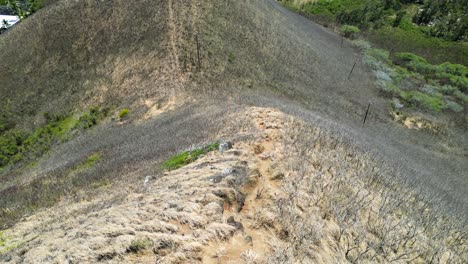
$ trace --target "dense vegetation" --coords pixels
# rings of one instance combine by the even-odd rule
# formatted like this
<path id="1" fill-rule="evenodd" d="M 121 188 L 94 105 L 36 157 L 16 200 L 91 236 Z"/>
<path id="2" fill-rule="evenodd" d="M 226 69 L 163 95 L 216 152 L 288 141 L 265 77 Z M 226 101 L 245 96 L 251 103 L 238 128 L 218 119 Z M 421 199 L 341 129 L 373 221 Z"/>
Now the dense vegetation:
<path id="1" fill-rule="evenodd" d="M 327 25 L 331 23 L 346 24 L 356 26 L 365 31 L 368 39 L 382 48 L 403 52 L 412 52 L 424 57 L 434 63 L 442 63 L 446 61 L 468 65 L 468 59 L 466 55 L 468 48 L 465 42 L 468 36 L 468 16 L 467 11 L 468 1 L 464 0 L 446 1 L 397 0 L 332 0 L 306 1 L 300 4 L 292 0 L 282 0 L 283 3 L 289 7 L 308 15 Z M 451 50 L 448 54 L 447 49 Z"/>
<path id="2" fill-rule="evenodd" d="M 16 15 L 20 17 L 20 18 L 24 18 L 34 13 L 41 8 L 42 8 L 43 4 L 43 0 L 0 0 L 0 8 L 1 14 Z"/>
<path id="3" fill-rule="evenodd" d="M 97 107 L 92 107 L 84 114 L 77 118 L 72 115 L 51 115 L 47 113 L 44 114 L 45 123 L 38 127 L 32 132 L 19 129 L 15 127 L 15 122 L 11 119 L 11 115 L 7 113 L 0 114 L 0 169 L 8 165 L 12 165 L 22 161 L 32 161 L 45 153 L 55 144 L 68 139 L 79 129 L 87 129 L 93 127 L 103 117 L 107 114 L 107 109 L 103 110 Z"/>
<path id="4" fill-rule="evenodd" d="M 377 79 L 377 85 L 384 95 L 393 98 L 392 107 L 397 111 L 404 107 L 414 107 L 435 112 L 448 111 L 459 113 L 464 110 L 464 106 L 468 101 L 468 67 L 459 64 L 445 63 L 437 65 L 430 64 L 427 60 L 412 53 L 397 53 L 391 58 L 389 52 L 381 49 L 371 48 L 370 45 L 362 41 L 354 41 L 355 45 L 363 49 L 365 56 L 365 61 L 373 69 Z"/>

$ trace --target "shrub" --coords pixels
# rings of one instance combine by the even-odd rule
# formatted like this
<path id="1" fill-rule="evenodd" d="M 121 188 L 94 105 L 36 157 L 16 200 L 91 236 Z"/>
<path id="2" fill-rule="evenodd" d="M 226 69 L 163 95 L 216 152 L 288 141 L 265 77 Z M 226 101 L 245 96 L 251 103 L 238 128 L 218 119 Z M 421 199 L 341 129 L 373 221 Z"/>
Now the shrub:
<path id="1" fill-rule="evenodd" d="M 457 90 L 457 91 L 454 92 L 454 96 L 459 99 L 465 103 L 468 103 L 468 95 L 466 95 L 466 94 L 462 92 Z"/>
<path id="2" fill-rule="evenodd" d="M 121 110 L 120 111 L 118 114 L 119 121 L 120 120 L 124 120 L 127 116 L 128 118 L 128 116 L 130 112 L 127 108 L 125 108 Z"/>
<path id="3" fill-rule="evenodd" d="M 104 116 L 105 116 L 105 111 L 101 111 L 101 107 L 91 107 L 88 112 L 81 116 L 75 126 L 75 128 L 88 129 L 96 125 L 100 119 Z"/>
<path id="4" fill-rule="evenodd" d="M 91 168 L 98 162 L 100 161 L 102 157 L 101 154 L 97 153 L 90 155 L 85 161 L 77 166 L 74 171 L 76 172 L 80 172 Z"/>
<path id="5" fill-rule="evenodd" d="M 409 92 L 402 92 L 400 95 L 404 100 L 411 104 L 420 106 L 429 110 L 432 110 L 436 112 L 440 112 L 442 110 L 447 108 L 447 106 L 442 95 L 438 93 L 433 94 L 435 95 L 430 95 L 416 91 L 411 91 Z"/>
<path id="6" fill-rule="evenodd" d="M 439 92 L 445 95 L 451 95 L 455 93 L 456 90 L 457 92 L 457 88 L 449 85 L 445 85 L 443 86 L 438 86 L 437 89 Z"/>
<path id="7" fill-rule="evenodd" d="M 149 248 L 153 246 L 154 244 L 154 242 L 149 238 L 143 238 L 141 239 L 137 239 L 132 241 L 130 245 L 127 249 L 127 252 L 137 253 L 144 250 Z"/>
<path id="8" fill-rule="evenodd" d="M 235 59 L 235 56 L 231 51 L 228 55 L 228 62 L 233 63 Z"/>
<path id="9" fill-rule="evenodd" d="M 449 74 L 464 77 L 468 77 L 468 67 L 465 66 L 460 64 L 455 64 L 447 62 L 446 62 L 437 66 L 437 70 L 440 72 L 448 73 Z"/>
<path id="10" fill-rule="evenodd" d="M 354 38 L 356 34 L 360 32 L 360 29 L 358 27 L 349 25 L 343 25 L 341 28 L 341 30 L 345 37 L 353 39 Z"/>
<path id="11" fill-rule="evenodd" d="M 383 62 L 388 63 L 390 62 L 389 57 L 389 52 L 385 50 L 381 49 L 373 48 L 369 49 L 368 48 L 367 53 L 368 55 L 373 57 Z"/>
<path id="12" fill-rule="evenodd" d="M 398 27 L 402 21 L 402 20 L 405 16 L 406 15 L 406 11 L 402 10 L 400 11 L 398 11 L 396 15 L 395 19 L 392 25 L 394 27 Z"/>
<path id="13" fill-rule="evenodd" d="M 377 86 L 383 94 L 390 97 L 399 95 L 401 92 L 401 91 L 395 84 L 391 82 L 387 82 L 382 80 L 378 80 L 377 82 Z"/>
<path id="14" fill-rule="evenodd" d="M 458 113 L 463 111 L 464 109 L 464 107 L 457 103 L 449 100 L 446 101 L 447 108 L 453 111 L 454 112 Z"/>
<path id="15" fill-rule="evenodd" d="M 368 42 L 364 40 L 359 39 L 357 40 L 353 40 L 352 43 L 353 45 L 363 51 L 365 51 L 371 48 L 371 44 Z"/>
<path id="16" fill-rule="evenodd" d="M 189 151 L 185 151 L 178 154 L 170 158 L 170 159 L 163 163 L 162 168 L 162 169 L 169 170 L 173 170 L 178 169 L 197 160 L 200 156 L 207 153 L 218 149 L 220 143 L 216 142 L 206 146 L 199 148 L 194 149 Z"/>

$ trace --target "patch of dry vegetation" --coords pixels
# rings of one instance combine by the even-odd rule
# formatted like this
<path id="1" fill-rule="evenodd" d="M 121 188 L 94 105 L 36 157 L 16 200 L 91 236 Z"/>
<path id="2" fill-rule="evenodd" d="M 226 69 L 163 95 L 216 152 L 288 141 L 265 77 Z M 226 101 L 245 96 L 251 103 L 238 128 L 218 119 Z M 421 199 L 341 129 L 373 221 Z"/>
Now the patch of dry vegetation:
<path id="1" fill-rule="evenodd" d="M 108 191 L 97 198 L 77 203 L 63 204 L 29 217 L 4 233 L 20 247 L 2 256 L 1 260 L 10 259 L 10 263 L 65 262 L 94 262 L 117 263 L 121 262 L 196 263 L 302 263 L 306 262 L 337 263 L 405 263 L 410 262 L 433 263 L 462 263 L 466 258 L 466 226 L 444 217 L 438 210 L 398 183 L 388 183 L 383 175 L 392 171 L 385 169 L 385 164 L 368 156 L 324 130 L 313 127 L 273 109 L 250 108 L 243 112 L 230 115 L 226 127 L 243 124 L 237 131 L 233 150 L 209 152 L 194 162 L 180 169 L 151 176 L 143 187 L 135 189 L 124 187 L 128 193 Z M 219 134 L 226 135 L 233 133 L 228 129 Z"/>

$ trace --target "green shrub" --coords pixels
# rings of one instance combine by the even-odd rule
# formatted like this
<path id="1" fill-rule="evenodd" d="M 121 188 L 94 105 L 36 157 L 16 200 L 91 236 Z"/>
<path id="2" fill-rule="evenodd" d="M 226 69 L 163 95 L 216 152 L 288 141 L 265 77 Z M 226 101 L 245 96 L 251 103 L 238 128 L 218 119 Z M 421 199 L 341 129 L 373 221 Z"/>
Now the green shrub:
<path id="1" fill-rule="evenodd" d="M 461 105 L 455 102 L 448 100 L 446 101 L 447 109 L 449 109 L 454 112 L 458 113 L 463 111 L 464 109 L 465 108 Z"/>
<path id="2" fill-rule="evenodd" d="M 396 13 L 395 21 L 394 19 L 392 26 L 395 27 L 399 27 L 402 21 L 406 14 L 406 11 L 402 10 L 401 10 Z"/>
<path id="3" fill-rule="evenodd" d="M 354 46 L 363 51 L 365 51 L 371 48 L 371 44 L 370 43 L 366 41 L 361 39 L 356 39 L 358 40 L 353 40 L 352 43 Z"/>
<path id="4" fill-rule="evenodd" d="M 436 112 L 439 112 L 447 108 L 447 106 L 442 95 L 438 93 L 436 93 L 432 95 L 425 94 L 418 91 L 411 91 L 409 92 L 402 92 L 400 95 L 405 101 L 413 105 L 415 105 L 420 106 L 429 110 L 432 110 Z"/>
<path id="5" fill-rule="evenodd" d="M 87 159 L 76 167 L 73 171 L 78 172 L 80 172 L 91 168 L 95 166 L 102 158 L 101 154 L 97 153 L 90 155 Z"/>
<path id="6" fill-rule="evenodd" d="M 460 100 L 465 103 L 468 103 L 468 95 L 466 95 L 466 94 L 462 92 L 457 90 L 457 91 L 454 92 L 454 96 Z"/>
<path id="7" fill-rule="evenodd" d="M 163 163 L 162 168 L 162 169 L 167 170 L 175 170 L 180 168 L 195 161 L 196 160 L 202 155 L 212 151 L 217 150 L 219 146 L 219 142 L 215 142 L 206 146 L 189 151 L 185 151 L 178 154 L 170 158 L 170 159 Z"/>
<path id="8" fill-rule="evenodd" d="M 368 40 L 377 47 L 398 52 L 411 52 L 422 56 L 434 64 L 438 64 L 449 61 L 450 62 L 468 65 L 468 56 L 466 56 L 468 49 L 467 43 L 451 42 L 439 38 L 429 37 L 419 28 L 403 28 L 403 23 L 399 28 L 387 27 L 383 27 L 379 29 L 368 32 Z"/>
<path id="9" fill-rule="evenodd" d="M 154 244 L 154 242 L 149 238 L 140 238 L 142 239 L 137 239 L 133 240 L 127 250 L 128 253 L 137 253 L 144 250 L 149 248 L 153 246 Z"/>
<path id="10" fill-rule="evenodd" d="M 23 149 L 23 142 L 26 140 L 27 136 L 24 132 L 15 130 L 15 131 L 11 130 L 0 136 L 0 168 L 7 165 L 14 160 L 18 160 L 21 159 L 21 152 Z"/>
<path id="11" fill-rule="evenodd" d="M 32 132 L 28 132 L 12 129 L 3 132 L 0 136 L 0 168 L 10 164 L 14 164 L 20 161 L 32 161 L 45 153 L 56 143 L 67 140 L 72 136 L 72 130 L 80 128 L 87 129 L 97 124 L 98 120 L 105 114 L 105 111 L 101 111 L 99 107 L 92 107 L 90 110 L 78 119 L 71 115 L 69 116 L 44 114 L 48 123 L 37 128 Z"/>
<path id="12" fill-rule="evenodd" d="M 95 117 L 94 117 L 88 113 L 86 113 L 86 114 L 80 117 L 76 125 L 77 128 L 87 129 L 92 127 L 92 126 L 96 125 L 97 121 L 96 121 Z"/>
<path id="13" fill-rule="evenodd" d="M 437 66 L 437 70 L 438 72 L 442 72 L 462 77 L 468 77 L 468 67 L 465 66 L 460 64 L 455 64 L 447 62 L 446 62 Z"/>
<path id="14" fill-rule="evenodd" d="M 88 129 L 96 125 L 100 119 L 101 119 L 105 116 L 106 112 L 107 111 L 102 111 L 100 107 L 91 107 L 88 112 L 87 112 L 80 117 L 75 127 L 78 128 L 84 129 Z"/>
<path id="15" fill-rule="evenodd" d="M 377 86 L 384 95 L 387 96 L 391 97 L 399 95 L 401 92 L 400 88 L 393 83 L 391 82 L 387 82 L 379 81 L 377 84 Z"/>
<path id="16" fill-rule="evenodd" d="M 121 110 L 120 111 L 118 114 L 119 121 L 120 120 L 122 120 L 126 118 L 126 116 L 127 118 L 130 112 L 128 109 L 125 108 Z"/>
<path id="17" fill-rule="evenodd" d="M 437 90 L 441 93 L 445 95 L 453 95 L 458 89 L 455 87 L 448 85 L 444 85 L 442 86 L 437 86 Z"/>
<path id="18" fill-rule="evenodd" d="M 385 50 L 381 49 L 373 48 L 369 49 L 368 49 L 366 54 L 375 58 L 380 61 L 387 63 L 389 63 L 390 62 L 389 57 L 389 52 Z"/>
<path id="19" fill-rule="evenodd" d="M 396 54 L 394 59 L 394 63 L 398 65 L 401 65 L 413 71 L 420 73 L 424 75 L 430 75 L 436 72 L 437 68 L 436 66 L 430 64 L 423 58 L 412 53 L 405 52 L 403 53 L 398 53 Z"/>
<path id="20" fill-rule="evenodd" d="M 358 27 L 349 25 L 343 25 L 341 28 L 341 30 L 345 37 L 350 38 L 354 38 L 356 34 L 360 32 L 360 29 Z"/>
<path id="21" fill-rule="evenodd" d="M 235 59 L 235 56 L 231 51 L 228 55 L 228 62 L 233 63 Z"/>

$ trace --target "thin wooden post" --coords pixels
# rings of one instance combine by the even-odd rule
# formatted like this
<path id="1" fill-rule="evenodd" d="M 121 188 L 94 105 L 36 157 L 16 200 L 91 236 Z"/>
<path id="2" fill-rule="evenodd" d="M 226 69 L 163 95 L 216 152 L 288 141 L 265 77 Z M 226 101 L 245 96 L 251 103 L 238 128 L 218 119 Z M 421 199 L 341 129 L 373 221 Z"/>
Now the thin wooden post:
<path id="1" fill-rule="evenodd" d="M 349 80 L 354 70 L 357 63 L 357 61 L 356 59 L 351 70 L 348 76 L 348 80 Z"/>
<path id="2" fill-rule="evenodd" d="M 368 116 L 371 104 L 369 103 L 368 107 L 367 108 L 363 122 L 363 128 L 365 124 Z"/>
<path id="3" fill-rule="evenodd" d="M 342 34 L 341 43 L 341 49 L 343 46 L 344 41 L 344 37 Z"/>
<path id="4" fill-rule="evenodd" d="M 196 45 L 197 51 L 198 67 L 199 71 L 201 68 L 200 52 L 199 40 L 198 36 L 198 32 L 196 32 L 195 35 Z"/>

